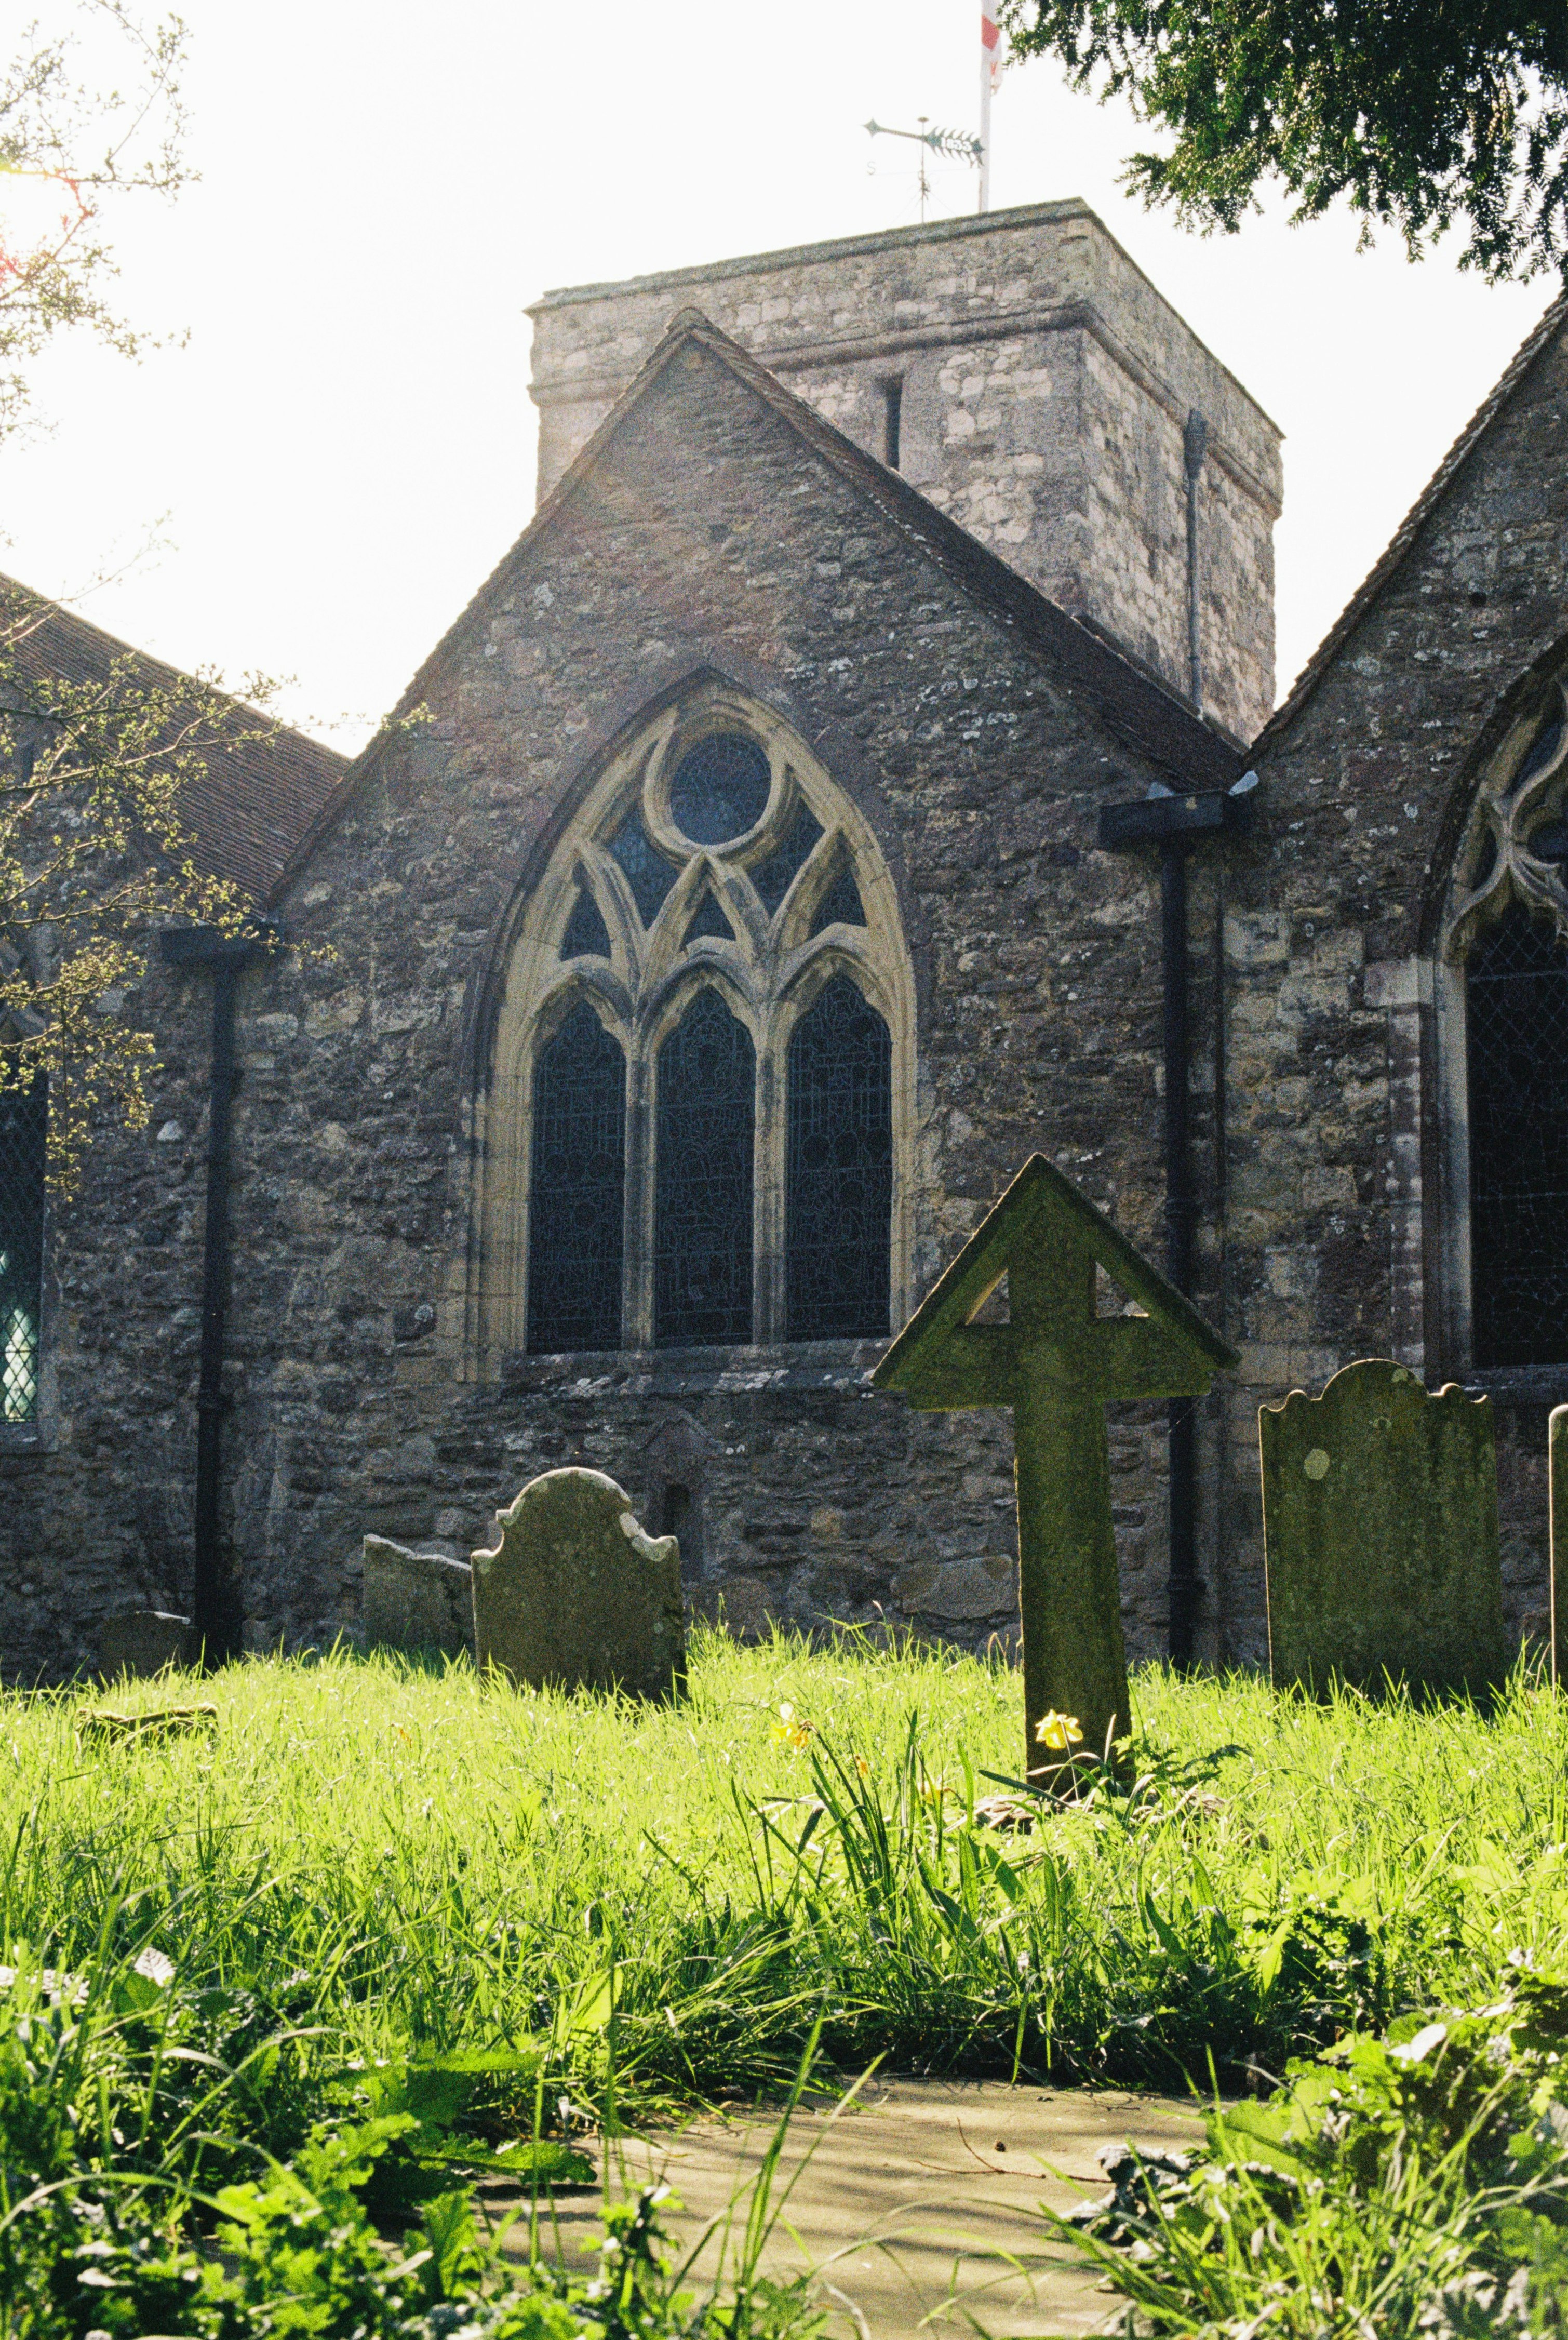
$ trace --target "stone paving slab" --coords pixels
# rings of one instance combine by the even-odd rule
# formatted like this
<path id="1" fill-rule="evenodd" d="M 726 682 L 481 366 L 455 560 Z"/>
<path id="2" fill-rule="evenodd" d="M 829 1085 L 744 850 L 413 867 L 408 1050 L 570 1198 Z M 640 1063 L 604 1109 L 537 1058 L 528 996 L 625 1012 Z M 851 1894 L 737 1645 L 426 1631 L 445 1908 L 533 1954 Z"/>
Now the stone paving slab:
<path id="1" fill-rule="evenodd" d="M 778 2188 L 800 2172 L 763 2256 L 764 2270 L 777 2275 L 811 2266 L 827 2287 L 839 2340 L 911 2340 L 918 2331 L 970 2333 L 968 2316 L 998 2340 L 1036 2340 L 1123 2329 L 1126 2313 L 1084 2265 L 1048 2242 L 1034 2209 L 1042 2200 L 1060 2210 L 1107 2185 L 1095 2157 L 1100 2147 L 1128 2139 L 1146 2149 L 1191 2147 L 1202 2134 L 1191 2106 L 1144 2094 L 960 2081 L 874 2080 L 848 2110 L 798 2113 L 782 2154 Z M 766 2114 L 749 2113 L 733 2120 L 702 2119 L 683 2129 L 612 2143 L 608 2151 L 612 2186 L 628 2191 L 661 2175 L 683 2203 L 669 2226 L 689 2246 L 736 2200 L 730 2251 L 774 2125 Z M 573 2260 L 600 2225 L 597 2196 L 560 2196 L 554 2213 L 560 2249 Z M 697 2272 L 711 2276 L 721 2246 L 715 2234 L 699 2255 Z"/>

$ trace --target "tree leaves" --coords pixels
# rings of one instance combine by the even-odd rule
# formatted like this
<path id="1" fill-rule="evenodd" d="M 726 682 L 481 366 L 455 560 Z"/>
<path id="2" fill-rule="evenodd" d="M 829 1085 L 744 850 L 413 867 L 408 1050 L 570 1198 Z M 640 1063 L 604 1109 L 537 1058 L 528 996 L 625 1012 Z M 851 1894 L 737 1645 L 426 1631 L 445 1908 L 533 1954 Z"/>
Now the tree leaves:
<path id="1" fill-rule="evenodd" d="M 1554 0 L 1004 0 L 1002 15 L 1016 55 L 1052 55 L 1067 66 L 1076 86 L 1128 97 L 1142 118 L 1171 135 L 1169 150 L 1131 155 L 1125 180 L 1148 204 L 1166 203 L 1198 231 L 1235 233 L 1266 180 L 1282 183 L 1298 221 L 1318 217 L 1345 199 L 1369 237 L 1378 226 L 1394 230 L 1412 258 L 1454 226 L 1468 233 L 1461 262 L 1495 282 L 1568 270 L 1568 11 Z"/>

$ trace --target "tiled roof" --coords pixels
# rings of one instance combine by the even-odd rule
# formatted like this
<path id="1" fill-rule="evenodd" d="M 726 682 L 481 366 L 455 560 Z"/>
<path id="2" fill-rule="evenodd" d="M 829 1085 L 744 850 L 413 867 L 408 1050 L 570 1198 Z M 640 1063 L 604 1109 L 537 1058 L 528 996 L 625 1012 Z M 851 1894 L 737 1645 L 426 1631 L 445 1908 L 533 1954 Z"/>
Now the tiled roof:
<path id="1" fill-rule="evenodd" d="M 1453 444 L 1380 557 L 1259 734 L 1251 752 L 1255 755 L 1281 733 L 1304 708 L 1386 583 L 1392 578 L 1459 471 L 1503 411 L 1542 352 L 1568 320 L 1568 292 L 1554 300 Z"/>
<path id="2" fill-rule="evenodd" d="M 183 791 L 183 815 L 194 838 L 193 857 L 203 868 L 234 884 L 246 897 L 264 902 L 294 849 L 336 788 L 348 764 L 341 754 L 230 701 L 240 735 L 233 746 L 206 751 L 204 772 Z M 135 683 L 154 690 L 183 685 L 188 678 L 9 579 L 0 577 L 0 608 L 26 610 L 31 620 L 12 646 L 11 654 L 25 673 L 86 684 L 105 679 L 117 661 L 130 659 Z"/>

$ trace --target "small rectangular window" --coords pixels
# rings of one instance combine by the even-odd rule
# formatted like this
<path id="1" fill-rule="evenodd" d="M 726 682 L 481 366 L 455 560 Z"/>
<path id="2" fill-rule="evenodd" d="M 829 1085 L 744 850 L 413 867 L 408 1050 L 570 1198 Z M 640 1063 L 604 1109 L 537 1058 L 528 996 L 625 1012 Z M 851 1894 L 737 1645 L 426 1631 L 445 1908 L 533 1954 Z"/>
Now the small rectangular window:
<path id="1" fill-rule="evenodd" d="M 883 460 L 887 466 L 896 470 L 900 467 L 901 445 L 901 411 L 903 383 L 902 377 L 889 377 L 879 384 L 884 403 L 883 419 Z"/>
<path id="2" fill-rule="evenodd" d="M 0 1091 L 0 1421 L 13 1425 L 35 1423 L 38 1414 L 41 1356 L 43 1259 L 45 1192 L 46 1090 L 42 1074 L 28 1086 Z"/>

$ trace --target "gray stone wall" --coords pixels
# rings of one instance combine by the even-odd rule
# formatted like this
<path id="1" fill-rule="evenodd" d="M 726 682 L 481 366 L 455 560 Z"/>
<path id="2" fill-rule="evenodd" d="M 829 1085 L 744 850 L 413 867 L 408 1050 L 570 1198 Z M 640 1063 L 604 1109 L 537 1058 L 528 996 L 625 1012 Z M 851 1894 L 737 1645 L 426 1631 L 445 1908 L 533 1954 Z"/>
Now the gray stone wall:
<path id="1" fill-rule="evenodd" d="M 1338 1367 L 1364 1355 L 1392 1354 L 1420 1368 L 1428 1383 L 1496 1383 L 1505 1597 L 1513 1624 L 1540 1631 L 1546 1602 L 1545 1409 L 1568 1397 L 1568 1372 L 1521 1377 L 1477 1375 L 1454 1340 L 1444 1289 L 1454 1270 L 1454 1197 L 1444 1194 L 1442 1121 L 1461 1073 L 1433 1010 L 1439 957 L 1438 907 L 1482 760 L 1568 647 L 1568 479 L 1561 456 L 1568 415 L 1568 362 L 1560 334 L 1543 352 L 1300 707 L 1286 710 L 1259 748 L 1259 823 L 1227 870 L 1226 1086 L 1228 1145 L 1224 1277 L 1227 1326 L 1245 1360 L 1226 1399 L 1233 1461 L 1226 1535 L 1239 1571 L 1255 1584 L 1259 1537 L 1255 1409 L 1265 1395 L 1295 1385 L 1316 1389 Z M 1261 1653 L 1255 1595 L 1238 1602 L 1231 1642 L 1239 1657 Z"/>
<path id="2" fill-rule="evenodd" d="M 551 294 L 535 305 L 532 394 L 541 410 L 540 493 L 548 493 L 682 307 L 695 306 L 870 453 L 884 457 L 887 382 L 902 383 L 900 470 L 924 493 L 1070 611 L 1089 615 L 1179 689 L 1188 689 L 1186 520 L 1182 432 L 1190 409 L 1204 412 L 1211 432 L 1198 497 L 1206 703 L 1237 736 L 1250 739 L 1274 706 L 1273 530 L 1282 495 L 1278 430 L 1144 276 L 1085 203 L 1067 201 Z"/>
<path id="3" fill-rule="evenodd" d="M 643 1494 L 703 1465 L 700 1600 L 751 1628 L 764 1617 L 888 1619 L 978 1644 L 1012 1626 L 1009 1423 L 1000 1414 L 922 1418 L 864 1391 L 867 1355 L 514 1361 L 494 1383 L 467 1383 L 471 1111 L 500 944 L 514 900 L 598 760 L 659 693 L 708 663 L 775 705 L 867 812 L 895 876 L 918 982 L 918 1280 L 928 1283 L 1030 1150 L 1046 1150 L 1144 1243 L 1158 1244 L 1158 911 L 1147 866 L 1097 851 L 1098 805 L 1146 789 L 1153 769 L 1081 703 L 1014 626 L 997 621 L 712 357 L 695 346 L 633 413 L 566 506 L 507 560 L 415 682 L 432 719 L 380 749 L 279 912 L 301 947 L 242 981 L 224 1503 L 253 1643 L 321 1641 L 357 1622 L 360 1541 L 367 1532 L 467 1552 L 498 1505 L 540 1467 L 583 1459 Z M 186 1602 L 209 993 L 203 977 L 152 968 L 145 1000 L 164 1043 L 150 1134 L 106 1139 L 59 1234 L 61 1422 L 55 1453 L 0 1458 L 6 1486 L 0 1574 L 7 1672 L 58 1672 L 91 1655 L 101 1616 L 126 1601 L 176 1609 Z M 1132 1648 L 1153 1652 L 1163 1638 L 1162 1427 L 1149 1408 L 1114 1426 L 1116 1500 Z"/>

